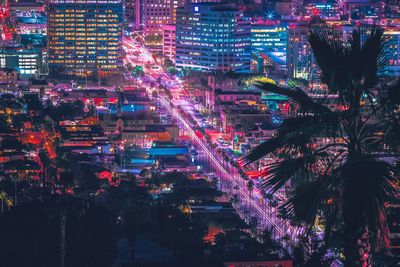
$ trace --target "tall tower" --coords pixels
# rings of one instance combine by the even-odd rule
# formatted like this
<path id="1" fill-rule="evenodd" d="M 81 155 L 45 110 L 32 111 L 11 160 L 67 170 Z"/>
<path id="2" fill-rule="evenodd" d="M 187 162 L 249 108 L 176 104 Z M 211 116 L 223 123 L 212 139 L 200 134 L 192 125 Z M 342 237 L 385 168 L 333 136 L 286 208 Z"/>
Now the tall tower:
<path id="1" fill-rule="evenodd" d="M 196 4 L 187 4 L 184 8 L 179 8 L 177 13 L 176 36 L 176 66 L 180 68 L 188 68 L 201 71 L 217 71 L 226 72 L 230 71 L 241 72 L 248 72 L 250 69 L 250 22 L 248 18 L 244 17 L 243 12 L 239 10 L 233 5 L 227 4 L 205 3 L 200 3 Z"/>
<path id="2" fill-rule="evenodd" d="M 60 72 L 74 75 L 87 76 L 95 74 L 101 76 L 120 72 L 118 67 L 122 66 L 122 31 L 123 13 L 122 0 L 110 0 L 106 1 L 98 0 L 49 0 L 48 7 L 48 39 L 49 67 L 51 72 Z"/>
<path id="3" fill-rule="evenodd" d="M 311 48 L 309 44 L 307 35 L 308 29 L 307 25 L 290 25 L 288 30 L 288 34 L 287 57 L 287 63 L 288 75 L 292 78 L 299 78 L 308 79 L 310 72 L 310 68 L 314 61 Z"/>
<path id="4" fill-rule="evenodd" d="M 162 34 L 162 25 L 167 24 L 171 24 L 175 23 L 175 11 L 178 6 L 178 0 L 140 0 L 140 16 L 141 18 L 140 25 L 143 30 L 144 34 Z"/>

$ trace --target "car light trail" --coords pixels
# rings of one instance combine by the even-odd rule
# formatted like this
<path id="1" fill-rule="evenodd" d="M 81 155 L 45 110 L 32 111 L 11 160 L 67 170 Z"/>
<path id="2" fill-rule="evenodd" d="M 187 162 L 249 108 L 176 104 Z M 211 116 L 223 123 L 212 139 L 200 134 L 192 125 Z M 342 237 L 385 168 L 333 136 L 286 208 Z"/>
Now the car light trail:
<path id="1" fill-rule="evenodd" d="M 272 228 L 277 240 L 279 239 L 289 250 L 297 241 L 299 235 L 303 229 L 292 226 L 287 222 L 277 217 L 275 208 L 268 206 L 268 210 L 262 207 L 259 201 L 262 197 L 261 192 L 255 188 L 252 192 L 249 191 L 245 182 L 234 167 L 216 153 L 214 153 L 202 139 L 198 136 L 190 123 L 173 105 L 173 101 L 161 96 L 157 98 L 162 105 L 185 129 L 191 138 L 204 153 L 211 163 L 211 165 L 220 175 L 219 179 L 223 179 L 229 181 L 231 186 L 237 188 L 236 191 L 242 204 L 248 203 L 252 210 L 253 216 L 255 213 L 261 224 L 262 228 Z M 135 43 L 131 38 L 124 37 L 124 47 L 126 51 L 126 61 L 134 65 L 141 64 L 139 57 L 132 55 L 136 52 L 141 54 L 146 61 L 152 64 L 156 64 L 150 53 L 143 47 L 139 43 Z M 151 68 L 145 68 L 146 71 L 150 78 L 153 73 L 159 75 L 171 82 L 173 80 L 162 70 L 157 72 Z M 243 212 L 237 207 L 238 214 L 243 215 Z M 229 173 L 223 165 L 229 166 Z M 150 99 L 152 94 L 148 92 Z M 182 91 L 181 86 L 178 91 Z M 225 192 L 229 194 L 232 192 Z"/>

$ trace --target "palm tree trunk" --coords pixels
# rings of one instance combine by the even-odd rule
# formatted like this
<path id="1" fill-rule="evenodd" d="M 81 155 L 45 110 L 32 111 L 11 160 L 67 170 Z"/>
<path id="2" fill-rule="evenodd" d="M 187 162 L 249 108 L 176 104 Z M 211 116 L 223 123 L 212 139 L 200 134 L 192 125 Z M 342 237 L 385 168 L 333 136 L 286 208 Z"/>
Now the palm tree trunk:
<path id="1" fill-rule="evenodd" d="M 64 267 L 65 265 L 66 244 L 66 211 L 63 207 L 60 212 L 60 219 L 59 217 L 60 223 L 60 263 L 60 267 Z"/>
<path id="2" fill-rule="evenodd" d="M 17 185 L 17 179 L 15 179 L 14 182 L 14 205 L 17 206 L 17 192 L 18 194 Z"/>

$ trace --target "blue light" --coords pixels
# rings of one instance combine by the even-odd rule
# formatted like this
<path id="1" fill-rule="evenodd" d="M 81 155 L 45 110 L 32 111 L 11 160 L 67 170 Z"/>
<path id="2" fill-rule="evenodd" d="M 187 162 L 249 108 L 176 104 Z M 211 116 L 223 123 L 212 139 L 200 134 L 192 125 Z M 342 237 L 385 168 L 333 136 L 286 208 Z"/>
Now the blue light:
<path id="1" fill-rule="evenodd" d="M 194 9 L 195 12 L 199 12 L 199 7 L 197 6 L 195 6 Z"/>
<path id="2" fill-rule="evenodd" d="M 272 20 L 274 17 L 274 12 L 273 11 L 269 11 L 266 15 L 269 20 Z"/>
<path id="3" fill-rule="evenodd" d="M 281 124 L 283 122 L 282 118 L 276 115 L 275 114 L 272 118 L 272 123 L 275 124 Z"/>

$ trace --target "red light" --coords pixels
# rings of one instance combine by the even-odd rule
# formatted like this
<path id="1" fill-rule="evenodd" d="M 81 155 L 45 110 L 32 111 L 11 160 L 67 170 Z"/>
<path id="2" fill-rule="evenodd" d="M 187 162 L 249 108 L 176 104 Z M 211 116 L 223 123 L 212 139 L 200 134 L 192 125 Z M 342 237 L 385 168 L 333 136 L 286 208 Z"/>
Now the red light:
<path id="1" fill-rule="evenodd" d="M 312 10 L 313 15 L 315 16 L 319 15 L 320 11 L 318 10 L 320 9 L 314 8 Z"/>

